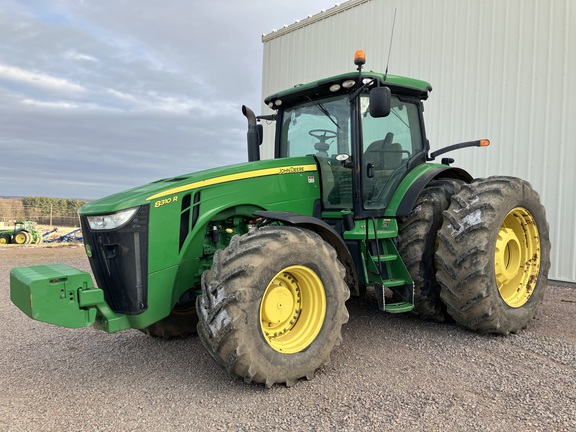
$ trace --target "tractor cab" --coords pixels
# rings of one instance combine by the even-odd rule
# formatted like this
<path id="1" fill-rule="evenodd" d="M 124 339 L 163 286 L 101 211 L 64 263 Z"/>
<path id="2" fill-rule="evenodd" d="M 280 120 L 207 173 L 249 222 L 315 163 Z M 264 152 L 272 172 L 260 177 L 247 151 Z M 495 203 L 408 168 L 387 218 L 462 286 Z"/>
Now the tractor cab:
<path id="1" fill-rule="evenodd" d="M 399 183 L 413 167 L 426 162 L 428 147 L 423 126 L 421 100 L 425 99 L 430 89 L 429 84 L 421 81 L 373 73 L 362 73 L 360 64 L 357 72 L 340 75 L 294 88 L 268 97 L 265 102 L 276 111 L 275 158 L 303 156 L 314 156 L 320 171 L 322 186 L 322 211 L 353 210 L 357 218 L 383 216 L 386 207 Z"/>
<path id="2" fill-rule="evenodd" d="M 14 230 L 15 232 L 22 231 L 31 231 L 33 228 L 33 223 L 30 221 L 14 221 Z"/>

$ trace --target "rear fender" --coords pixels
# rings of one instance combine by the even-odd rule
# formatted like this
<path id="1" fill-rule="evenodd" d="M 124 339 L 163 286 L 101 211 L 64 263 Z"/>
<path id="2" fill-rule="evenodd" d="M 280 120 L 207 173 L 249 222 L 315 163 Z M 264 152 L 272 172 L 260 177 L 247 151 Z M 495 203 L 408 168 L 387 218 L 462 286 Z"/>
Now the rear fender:
<path id="1" fill-rule="evenodd" d="M 385 216 L 390 217 L 401 217 L 408 216 L 412 210 L 417 199 L 423 190 L 432 180 L 442 178 L 449 178 L 462 180 L 468 183 L 472 181 L 473 177 L 466 171 L 462 169 L 439 164 L 422 164 L 410 172 L 402 181 L 395 192 L 385 212 Z"/>

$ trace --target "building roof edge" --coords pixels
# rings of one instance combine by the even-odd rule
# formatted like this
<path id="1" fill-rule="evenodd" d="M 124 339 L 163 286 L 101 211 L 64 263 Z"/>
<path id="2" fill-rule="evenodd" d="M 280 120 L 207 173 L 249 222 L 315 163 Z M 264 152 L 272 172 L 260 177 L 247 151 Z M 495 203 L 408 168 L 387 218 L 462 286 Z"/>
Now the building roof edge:
<path id="1" fill-rule="evenodd" d="M 307 26 L 320 21 L 357 6 L 363 3 L 369 2 L 371 0 L 350 0 L 340 4 L 337 3 L 334 7 L 323 10 L 317 14 L 311 15 L 301 20 L 298 20 L 291 24 L 283 26 L 281 29 L 276 30 L 272 30 L 272 32 L 266 34 L 262 34 L 262 42 L 264 43 Z"/>

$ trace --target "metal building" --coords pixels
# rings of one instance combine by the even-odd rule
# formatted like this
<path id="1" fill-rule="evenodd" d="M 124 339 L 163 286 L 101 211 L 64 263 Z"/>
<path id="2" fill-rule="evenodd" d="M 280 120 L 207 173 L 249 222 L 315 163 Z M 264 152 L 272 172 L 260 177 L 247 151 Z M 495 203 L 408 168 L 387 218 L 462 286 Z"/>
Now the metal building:
<path id="1" fill-rule="evenodd" d="M 506 175 L 521 177 L 531 182 L 546 206 L 552 241 L 552 263 L 550 279 L 576 283 L 576 97 L 570 94 L 576 78 L 576 2 L 572 0 L 351 0 L 264 35 L 263 96 L 302 83 L 353 70 L 353 54 L 358 49 L 365 50 L 367 57 L 366 70 L 385 71 L 395 10 L 396 16 L 389 65 L 390 73 L 423 79 L 430 82 L 434 89 L 425 104 L 427 132 L 432 150 L 454 143 L 481 138 L 491 139 L 491 147 L 459 150 L 448 155 L 456 160 L 455 165 L 467 169 L 473 176 Z M 267 136 L 263 156 L 271 157 L 271 137 Z M 263 105 L 262 113 L 270 110 Z"/>

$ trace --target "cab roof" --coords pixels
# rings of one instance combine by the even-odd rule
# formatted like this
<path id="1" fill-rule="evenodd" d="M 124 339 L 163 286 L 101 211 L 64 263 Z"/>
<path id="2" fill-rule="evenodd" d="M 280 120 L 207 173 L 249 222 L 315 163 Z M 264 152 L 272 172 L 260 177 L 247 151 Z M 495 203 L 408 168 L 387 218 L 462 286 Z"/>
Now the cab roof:
<path id="1" fill-rule="evenodd" d="M 311 82 L 307 84 L 299 84 L 290 89 L 284 90 L 269 96 L 265 99 L 265 103 L 272 109 L 276 109 L 285 104 L 291 105 L 303 101 L 320 97 L 344 93 L 348 93 L 354 90 L 358 87 L 358 82 L 362 82 L 363 78 L 376 78 L 380 85 L 386 86 L 390 88 L 393 94 L 401 94 L 416 97 L 422 100 L 426 100 L 432 88 L 428 82 L 411 78 L 393 75 L 385 75 L 380 73 L 370 72 L 362 72 L 359 79 L 358 71 L 334 76 Z M 341 84 L 352 79 L 355 83 L 352 88 L 346 88 Z M 339 90 L 332 90 L 334 85 L 340 85 Z"/>

